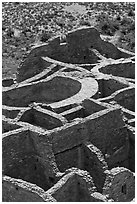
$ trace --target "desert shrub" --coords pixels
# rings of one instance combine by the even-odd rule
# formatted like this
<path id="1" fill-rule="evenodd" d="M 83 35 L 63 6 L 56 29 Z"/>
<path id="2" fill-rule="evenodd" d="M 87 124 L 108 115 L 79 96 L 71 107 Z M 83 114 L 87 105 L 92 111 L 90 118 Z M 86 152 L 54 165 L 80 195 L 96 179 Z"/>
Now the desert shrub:
<path id="1" fill-rule="evenodd" d="M 45 42 L 50 38 L 51 38 L 51 33 L 47 32 L 44 32 L 41 34 L 40 41 Z"/>
<path id="2" fill-rule="evenodd" d="M 132 10 L 131 10 L 128 12 L 128 16 L 135 16 L 135 12 Z"/>
<path id="3" fill-rule="evenodd" d="M 127 25 L 131 23 L 133 21 L 131 19 L 125 16 L 125 18 L 124 16 L 121 22 L 121 25 Z"/>
<path id="4" fill-rule="evenodd" d="M 81 20 L 79 24 L 81 25 L 79 26 L 91 26 L 91 23 L 87 20 L 83 20 L 85 19 Z"/>
<path id="5" fill-rule="evenodd" d="M 112 35 L 117 31 L 115 30 L 119 30 L 119 26 L 118 23 L 111 20 L 107 20 L 109 21 L 102 23 L 102 24 L 101 28 L 104 33 L 108 35 Z"/>

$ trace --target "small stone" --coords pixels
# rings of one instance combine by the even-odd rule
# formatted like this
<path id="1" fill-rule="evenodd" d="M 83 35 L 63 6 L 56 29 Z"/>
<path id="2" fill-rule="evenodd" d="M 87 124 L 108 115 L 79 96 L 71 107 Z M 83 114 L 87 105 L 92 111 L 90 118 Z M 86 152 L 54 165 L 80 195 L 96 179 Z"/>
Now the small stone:
<path id="1" fill-rule="evenodd" d="M 14 37 L 16 38 L 20 38 L 21 32 L 20 30 L 16 29 L 14 29 Z"/>

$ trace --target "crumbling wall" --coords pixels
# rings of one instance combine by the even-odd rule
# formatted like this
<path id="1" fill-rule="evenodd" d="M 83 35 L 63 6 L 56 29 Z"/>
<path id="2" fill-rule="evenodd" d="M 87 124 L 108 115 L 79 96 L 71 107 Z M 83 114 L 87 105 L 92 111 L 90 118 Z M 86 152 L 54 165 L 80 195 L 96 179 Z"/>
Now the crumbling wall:
<path id="1" fill-rule="evenodd" d="M 122 127 L 114 129 L 109 133 L 109 130 L 108 133 L 109 134 L 111 134 L 111 138 L 108 138 L 107 142 L 108 142 L 106 146 L 107 151 L 105 155 L 106 160 L 110 169 L 116 166 L 123 166 L 128 168 L 129 166 L 128 160 L 129 148 L 128 132 L 126 127 Z M 122 145 L 122 138 L 125 138 L 125 140 Z M 114 144 L 115 141 L 117 141 L 117 148 Z M 117 134 L 119 137 L 119 139 L 117 139 Z M 113 150 L 113 154 L 112 152 Z"/>
<path id="2" fill-rule="evenodd" d="M 39 126 L 44 128 L 45 129 L 49 129 L 47 130 L 53 129 L 57 127 L 59 127 L 63 125 L 61 121 L 58 119 L 40 111 L 38 111 L 32 108 L 32 109 L 25 112 L 20 119 L 20 121 L 27 122 L 33 125 Z"/>
<path id="3" fill-rule="evenodd" d="M 41 162 L 41 159 L 38 152 L 36 150 L 32 139 L 30 133 L 29 135 L 29 131 L 25 130 L 27 131 L 14 132 L 6 135 L 5 136 L 3 140 L 2 150 L 3 154 L 2 160 L 3 164 L 2 169 L 3 167 L 3 174 L 10 176 L 14 178 L 22 179 L 32 183 L 34 183 L 46 190 L 51 187 L 52 183 L 49 179 L 48 171 L 45 167 Z"/>
<path id="4" fill-rule="evenodd" d="M 19 69 L 18 68 L 19 74 L 17 74 L 17 81 L 19 82 L 24 81 L 24 80 L 34 76 L 35 75 L 39 73 L 45 69 L 47 69 L 51 64 L 51 63 L 44 60 L 39 56 L 35 56 L 36 55 L 32 56 L 28 56 L 27 58 Z M 27 68 L 29 67 L 30 69 Z"/>
<path id="5" fill-rule="evenodd" d="M 103 57 L 116 59 L 125 58 L 132 56 L 131 54 L 127 54 L 127 53 L 120 50 L 112 44 L 108 42 L 103 41 L 100 37 L 100 35 L 98 31 L 93 27 L 84 27 L 76 30 L 74 30 L 70 32 L 66 35 L 66 42 L 65 44 L 61 44 L 60 38 L 59 36 L 48 40 L 48 43 L 46 43 L 40 46 L 35 47 L 29 54 L 27 58 L 20 68 L 18 69 L 17 80 L 19 82 L 20 82 L 39 73 L 45 69 L 49 66 L 50 66 L 49 62 L 43 60 L 41 57 L 45 57 L 47 56 L 51 58 L 62 62 L 80 64 L 86 64 L 88 63 L 93 64 L 100 60 L 100 56 L 101 54 Z M 98 50 L 96 51 L 100 53 L 100 55 L 97 55 L 95 51 L 93 50 Z"/>
<path id="6" fill-rule="evenodd" d="M 115 96 L 115 101 L 117 101 L 117 103 L 126 108 L 127 109 L 128 109 L 134 112 L 135 110 L 135 88 L 133 87 L 129 87 L 129 88 L 124 90 Z"/>
<path id="7" fill-rule="evenodd" d="M 88 50 L 88 48 L 92 49 L 93 48 L 99 51 L 100 53 L 100 54 L 104 55 L 108 58 L 118 59 L 124 57 L 128 57 L 129 55 L 125 53 L 123 53 L 115 47 L 115 46 L 108 42 L 103 41 L 100 37 L 99 32 L 93 27 L 84 27 L 80 29 L 78 29 L 67 34 L 66 40 L 68 44 L 68 48 L 70 53 L 77 53 L 80 50 Z M 87 62 L 82 62 L 85 63 Z M 78 48 L 78 51 L 77 50 Z"/>
<path id="8" fill-rule="evenodd" d="M 135 172 L 135 128 L 128 125 L 127 128 L 129 139 L 129 169 L 133 172 Z"/>
<path id="9" fill-rule="evenodd" d="M 134 125 L 135 127 L 134 113 L 135 107 L 134 64 L 131 58 L 134 54 L 117 48 L 110 43 L 106 42 L 101 39 L 98 31 L 94 27 L 82 28 L 68 33 L 64 43 L 62 43 L 59 36 L 49 40 L 48 42 L 33 49 L 21 66 L 17 75 L 17 83 L 9 87 L 3 87 L 3 132 L 4 130 L 3 139 L 3 200 L 10 202 L 22 201 L 27 202 L 38 201 L 51 202 L 55 201 L 60 202 L 94 202 L 133 201 L 135 187 L 133 174 L 130 170 L 134 171 L 135 147 Z M 122 167 L 124 167 L 131 169 L 129 170 Z"/>
<path id="10" fill-rule="evenodd" d="M 54 198 L 59 202 L 75 202 L 90 201 L 91 199 L 91 193 L 94 193 L 96 190 L 96 188 L 92 179 L 89 174 L 85 171 L 84 171 L 74 168 L 66 170 L 66 175 L 65 175 L 57 182 L 53 188 L 49 189 L 46 193 L 50 195 Z"/>
<path id="11" fill-rule="evenodd" d="M 21 85 L 17 87 L 13 87 L 12 89 L 6 90 L 7 91 L 3 92 L 3 96 L 2 101 L 3 99 L 3 104 L 11 106 L 26 106 L 33 102 L 37 102 L 50 103 L 62 100 L 74 95 L 80 90 L 81 86 L 80 82 L 72 79 L 71 78 L 61 77 L 57 76 L 48 81 L 44 81 L 31 83 L 29 84 Z"/>
<path id="12" fill-rule="evenodd" d="M 6 118 L 11 118 L 12 119 L 16 118 L 20 110 L 13 110 L 15 109 L 11 110 L 7 110 L 6 108 L 4 109 L 2 109 L 2 113 L 5 117 L 6 115 Z"/>
<path id="13" fill-rule="evenodd" d="M 100 72 L 104 73 L 105 74 L 110 74 L 114 76 L 118 76 L 123 77 L 130 78 L 134 79 L 135 77 L 135 63 L 134 63 L 131 61 L 126 63 L 113 64 L 100 68 Z"/>
<path id="14" fill-rule="evenodd" d="M 115 108 L 117 109 L 106 110 L 102 110 L 99 115 L 99 113 L 88 116 L 85 120 L 78 122 L 74 122 L 61 128 L 55 132 L 51 133 L 53 140 L 53 151 L 56 153 L 72 147 L 80 144 L 82 140 L 83 141 L 89 140 L 96 146 L 104 153 L 106 153 L 106 147 L 109 143 L 108 144 L 107 139 L 111 144 L 112 142 L 109 138 L 110 138 L 110 132 L 112 131 L 119 128 L 124 125 L 121 114 L 119 109 Z M 113 140 L 113 145 L 114 146 L 121 145 L 119 144 L 123 145 L 126 140 L 125 136 L 123 135 L 124 136 L 120 138 L 122 140 L 118 141 L 117 139 Z M 119 138 L 119 134 L 115 136 L 115 137 Z M 107 131 L 110 130 L 109 132 Z"/>
<path id="15" fill-rule="evenodd" d="M 76 107 L 71 109 L 67 111 L 61 113 L 61 115 L 65 117 L 68 121 L 70 121 L 80 118 L 84 118 L 90 115 L 90 114 L 87 109 L 86 109 L 82 106 L 78 106 Z"/>
<path id="16" fill-rule="evenodd" d="M 102 195 L 101 193 L 97 192 L 93 193 L 91 195 L 90 201 L 93 202 L 113 202 L 113 199 L 108 199 L 106 195 Z"/>
<path id="17" fill-rule="evenodd" d="M 5 78 L 7 79 L 3 79 L 2 82 L 2 86 L 4 87 L 8 87 L 14 84 L 14 79 L 12 78 Z"/>
<path id="18" fill-rule="evenodd" d="M 108 194 L 110 198 L 114 199 L 115 202 L 121 202 L 123 201 L 128 202 L 132 201 L 135 196 L 135 179 L 133 173 L 129 170 L 125 168 L 121 167 L 116 167 L 118 168 L 114 168 L 109 171 L 108 169 L 106 172 L 106 176 L 107 174 L 106 180 L 104 186 L 103 194 Z"/>
<path id="19" fill-rule="evenodd" d="M 103 97 L 101 98 L 107 97 L 111 95 L 115 92 L 121 89 L 123 89 L 127 87 L 127 85 L 125 84 L 123 84 L 116 80 L 112 79 L 102 79 L 102 83 L 100 84 L 101 88 L 100 92 L 102 91 L 100 98 Z"/>
<path id="20" fill-rule="evenodd" d="M 55 154 L 55 159 L 58 167 L 61 172 L 63 172 L 67 169 L 68 169 L 72 167 L 76 167 L 82 169 L 83 165 L 83 162 L 81 157 L 82 157 L 81 149 L 81 145 L 74 147 L 71 149 L 66 150 L 63 152 L 62 152 Z"/>
<path id="21" fill-rule="evenodd" d="M 20 129 L 18 128 L 22 127 L 18 125 L 13 123 L 9 123 L 7 120 L 3 120 L 2 123 L 2 133 L 5 133 L 16 129 Z"/>
<path id="22" fill-rule="evenodd" d="M 98 112 L 105 109 L 107 107 L 105 107 L 100 104 L 96 102 L 91 99 L 85 99 L 82 103 L 82 105 L 89 114 L 94 114 L 92 113 Z"/>
<path id="23" fill-rule="evenodd" d="M 55 161 L 55 157 L 52 149 L 52 145 L 51 138 L 47 136 L 45 131 L 43 132 L 38 131 L 30 130 L 30 135 L 33 140 L 33 143 L 35 147 L 37 154 L 38 152 L 40 162 L 45 169 L 44 172 L 49 183 L 52 185 L 57 182 L 57 181 L 62 175 L 59 170 Z"/>
<path id="24" fill-rule="evenodd" d="M 77 184 L 75 176 L 76 177 L 74 174 L 72 177 L 68 178 L 68 180 L 66 180 L 64 185 L 62 184 L 62 180 L 59 181 L 61 186 L 54 192 L 53 192 L 52 196 L 59 202 L 74 202 L 76 201 L 77 191 Z"/>
<path id="25" fill-rule="evenodd" d="M 96 147 L 90 143 L 86 142 L 88 143 L 86 143 L 82 145 L 84 157 L 84 159 L 83 163 L 84 169 L 88 171 L 92 177 L 94 181 L 98 192 L 102 192 L 104 184 L 106 177 L 105 173 L 104 173 L 108 168 L 107 163 L 106 163 L 104 158 L 100 150 Z"/>
<path id="26" fill-rule="evenodd" d="M 93 180 L 90 181 L 90 177 L 88 175 L 86 176 L 78 174 L 76 174 L 77 182 L 77 196 L 76 201 L 79 202 L 87 202 L 92 201 L 93 197 L 92 198 L 92 193 L 94 193 L 95 189 L 96 188 L 92 186 L 93 184 L 91 186 L 90 182 Z"/>
<path id="27" fill-rule="evenodd" d="M 2 186 L 2 201 L 5 202 L 50 202 L 57 201 L 51 197 L 45 194 L 44 190 L 39 187 L 35 185 L 24 181 L 20 179 L 16 179 L 6 176 L 3 177 Z"/>

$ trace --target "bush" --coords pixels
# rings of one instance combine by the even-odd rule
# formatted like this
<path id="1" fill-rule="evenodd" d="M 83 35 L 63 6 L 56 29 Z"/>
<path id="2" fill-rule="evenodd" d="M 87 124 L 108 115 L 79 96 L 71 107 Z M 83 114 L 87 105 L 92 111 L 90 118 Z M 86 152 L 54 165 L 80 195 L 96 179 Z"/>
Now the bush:
<path id="1" fill-rule="evenodd" d="M 40 41 L 45 42 L 50 38 L 51 38 L 51 34 L 47 32 L 43 32 L 41 35 Z"/>
<path id="2" fill-rule="evenodd" d="M 128 12 L 128 16 L 135 16 L 135 12 L 132 10 L 131 10 Z"/>
<path id="3" fill-rule="evenodd" d="M 91 26 L 91 23 L 87 20 L 81 20 L 79 24 L 82 26 Z"/>

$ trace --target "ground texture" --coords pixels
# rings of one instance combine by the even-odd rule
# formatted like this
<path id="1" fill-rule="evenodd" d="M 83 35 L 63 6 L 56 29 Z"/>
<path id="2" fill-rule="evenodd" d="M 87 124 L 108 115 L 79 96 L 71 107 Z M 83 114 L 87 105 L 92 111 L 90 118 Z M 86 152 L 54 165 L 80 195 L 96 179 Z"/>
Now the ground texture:
<path id="1" fill-rule="evenodd" d="M 2 4 L 2 37 L 3 73 L 3 77 L 13 77 L 16 72 L 17 68 L 26 57 L 32 46 L 41 42 L 45 42 L 51 37 L 59 34 L 66 35 L 67 32 L 71 30 L 85 25 L 88 26 L 95 26 L 100 32 L 102 34 L 106 35 L 106 40 L 110 40 L 114 44 L 127 50 L 134 52 L 135 46 L 135 4 L 126 2 L 120 3 L 92 3 L 94 2 L 86 3 L 81 2 L 77 3 L 66 3 L 68 2 L 60 3 L 32 3 L 6 2 Z"/>

